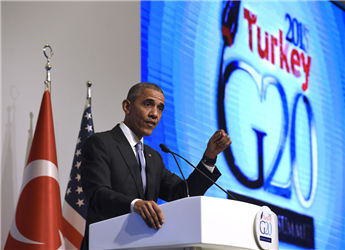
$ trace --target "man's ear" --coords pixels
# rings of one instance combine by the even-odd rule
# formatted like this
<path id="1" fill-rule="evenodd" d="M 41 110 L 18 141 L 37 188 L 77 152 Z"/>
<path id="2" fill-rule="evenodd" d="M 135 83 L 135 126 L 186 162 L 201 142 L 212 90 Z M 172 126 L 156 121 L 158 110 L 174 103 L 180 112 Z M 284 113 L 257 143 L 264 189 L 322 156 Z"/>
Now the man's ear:
<path id="1" fill-rule="evenodd" d="M 122 103 L 122 107 L 125 113 L 125 114 L 129 114 L 131 106 L 131 102 L 127 99 L 125 99 Z"/>

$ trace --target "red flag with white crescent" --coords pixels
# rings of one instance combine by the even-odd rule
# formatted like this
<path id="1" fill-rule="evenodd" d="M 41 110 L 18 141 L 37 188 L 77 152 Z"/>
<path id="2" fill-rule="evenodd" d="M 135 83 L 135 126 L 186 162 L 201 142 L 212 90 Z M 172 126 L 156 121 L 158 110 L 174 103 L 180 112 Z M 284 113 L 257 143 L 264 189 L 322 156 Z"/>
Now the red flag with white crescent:
<path id="1" fill-rule="evenodd" d="M 53 119 L 50 95 L 49 90 L 46 90 L 43 97 L 32 144 L 27 164 L 24 173 L 20 196 L 18 202 L 16 211 L 6 243 L 4 250 L 17 249 L 40 249 L 64 249 L 63 231 L 60 192 L 58 177 L 58 170 L 56 150 Z"/>

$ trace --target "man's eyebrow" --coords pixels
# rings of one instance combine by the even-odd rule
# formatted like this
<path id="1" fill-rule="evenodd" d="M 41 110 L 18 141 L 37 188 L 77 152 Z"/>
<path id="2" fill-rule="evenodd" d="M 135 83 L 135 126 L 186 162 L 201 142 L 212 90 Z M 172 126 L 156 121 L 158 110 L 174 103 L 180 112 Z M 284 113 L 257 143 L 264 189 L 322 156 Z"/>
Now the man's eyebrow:
<path id="1" fill-rule="evenodd" d="M 163 110 L 165 106 L 164 103 L 161 102 L 158 106 L 162 106 Z"/>
<path id="2" fill-rule="evenodd" d="M 153 103 L 156 101 L 154 99 L 148 98 L 143 101 L 144 102 L 148 102 Z M 161 102 L 156 106 L 162 106 L 163 108 L 163 110 L 165 106 L 163 102 Z"/>
<path id="3" fill-rule="evenodd" d="M 144 100 L 144 102 L 149 101 L 150 102 L 154 102 L 154 99 L 148 98 Z"/>

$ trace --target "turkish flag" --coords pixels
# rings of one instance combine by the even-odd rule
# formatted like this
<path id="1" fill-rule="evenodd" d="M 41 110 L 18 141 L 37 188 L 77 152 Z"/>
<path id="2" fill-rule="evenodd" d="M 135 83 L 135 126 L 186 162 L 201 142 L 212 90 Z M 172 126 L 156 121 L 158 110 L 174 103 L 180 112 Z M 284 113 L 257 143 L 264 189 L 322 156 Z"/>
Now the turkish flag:
<path id="1" fill-rule="evenodd" d="M 49 90 L 46 90 L 43 97 L 32 144 L 27 164 L 24 173 L 20 196 L 18 202 L 16 211 L 6 243 L 5 250 L 14 249 L 64 249 L 62 217 L 57 161 L 53 119 L 51 104 L 50 94 Z"/>

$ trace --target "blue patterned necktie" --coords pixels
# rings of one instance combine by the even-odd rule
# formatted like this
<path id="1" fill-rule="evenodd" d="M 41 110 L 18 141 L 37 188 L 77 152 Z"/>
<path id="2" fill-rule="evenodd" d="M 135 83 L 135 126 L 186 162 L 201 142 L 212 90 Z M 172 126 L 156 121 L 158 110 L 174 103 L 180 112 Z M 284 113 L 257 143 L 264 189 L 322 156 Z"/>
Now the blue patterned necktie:
<path id="1" fill-rule="evenodd" d="M 137 160 L 140 167 L 141 165 L 141 174 L 143 186 L 144 193 L 145 192 L 146 186 L 146 177 L 145 164 L 143 152 L 142 148 L 143 146 L 141 141 L 139 141 L 135 146 L 137 154 Z"/>

